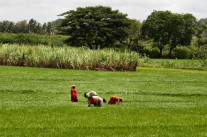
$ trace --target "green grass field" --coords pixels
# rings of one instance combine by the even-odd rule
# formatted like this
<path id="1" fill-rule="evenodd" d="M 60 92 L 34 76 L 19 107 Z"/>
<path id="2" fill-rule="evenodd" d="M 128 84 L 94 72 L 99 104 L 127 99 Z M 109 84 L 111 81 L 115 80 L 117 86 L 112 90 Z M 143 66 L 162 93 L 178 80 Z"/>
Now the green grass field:
<path id="1" fill-rule="evenodd" d="M 142 62 L 139 62 L 139 66 L 143 67 L 147 67 L 162 68 L 168 68 L 183 69 L 200 70 L 207 70 L 207 60 L 201 60 L 185 59 L 156 59 L 144 58 L 139 60 Z"/>
<path id="2" fill-rule="evenodd" d="M 66 69 L 54 69 L 26 67 L 0 66 L 0 136 L 33 136 L 81 136 L 111 136 L 115 137 L 121 136 L 125 137 L 150 136 L 177 136 L 181 137 L 200 136 L 207 136 L 207 71 L 183 70 L 166 69 L 144 68 L 138 68 L 137 72 L 117 72 L 95 71 L 70 70 Z M 87 100 L 83 96 L 84 93 L 92 90 L 96 91 L 99 95 L 109 101 L 110 96 L 114 95 L 123 98 L 124 101 L 118 105 L 111 105 L 104 104 L 103 108 L 93 107 L 87 107 Z M 73 104 L 70 100 L 70 86 L 75 83 L 79 98 L 79 102 Z"/>

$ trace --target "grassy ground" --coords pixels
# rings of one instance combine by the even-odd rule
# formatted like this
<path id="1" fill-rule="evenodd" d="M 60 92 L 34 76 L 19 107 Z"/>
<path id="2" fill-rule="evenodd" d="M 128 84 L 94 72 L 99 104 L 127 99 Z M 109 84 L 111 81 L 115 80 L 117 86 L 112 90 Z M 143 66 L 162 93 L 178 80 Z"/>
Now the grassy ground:
<path id="1" fill-rule="evenodd" d="M 140 59 L 139 64 L 139 66 L 146 67 L 163 68 L 168 68 L 185 69 L 202 70 L 207 70 L 207 60 L 201 60 L 179 59 L 158 59 L 142 58 L 144 59 Z"/>
<path id="2" fill-rule="evenodd" d="M 207 71 L 176 70 L 170 69 L 138 68 L 138 72 L 112 72 L 88 71 L 61 69 L 54 69 L 4 66 L 0 66 L 0 136 L 67 136 L 137 136 L 178 136 L 182 137 L 197 136 L 207 136 Z M 125 100 L 119 105 L 111 105 L 104 104 L 103 108 L 91 107 L 87 108 L 87 100 L 83 97 L 83 93 L 94 90 L 102 97 L 108 101 L 111 95 L 115 95 Z M 75 103 L 70 102 L 70 85 L 76 84 L 79 100 L 79 102 Z"/>

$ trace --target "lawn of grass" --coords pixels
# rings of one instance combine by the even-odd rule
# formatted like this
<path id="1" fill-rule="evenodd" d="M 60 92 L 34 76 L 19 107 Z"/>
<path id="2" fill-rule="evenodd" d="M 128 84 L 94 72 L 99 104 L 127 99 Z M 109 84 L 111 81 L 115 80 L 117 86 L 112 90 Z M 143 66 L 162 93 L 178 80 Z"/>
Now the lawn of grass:
<path id="1" fill-rule="evenodd" d="M 168 68 L 183 69 L 200 70 L 207 70 L 207 60 L 201 60 L 185 59 L 158 59 L 142 58 L 144 59 L 140 59 L 139 66 L 143 67 L 147 67 L 162 68 Z"/>
<path id="2" fill-rule="evenodd" d="M 124 136 L 178 136 L 182 137 L 197 136 L 207 136 L 207 71 L 200 71 L 146 68 L 138 68 L 137 72 L 119 72 L 91 71 L 60 69 L 37 68 L 27 67 L 0 66 L 0 136 L 67 136 Z M 109 101 L 110 96 L 114 96 L 122 97 L 124 101 L 118 105 L 110 105 L 104 104 L 103 108 L 93 107 L 87 107 L 87 100 L 83 96 L 84 93 L 92 90 L 97 91 L 98 95 Z M 73 104 L 70 100 L 70 87 L 75 83 L 79 98 L 79 102 Z"/>

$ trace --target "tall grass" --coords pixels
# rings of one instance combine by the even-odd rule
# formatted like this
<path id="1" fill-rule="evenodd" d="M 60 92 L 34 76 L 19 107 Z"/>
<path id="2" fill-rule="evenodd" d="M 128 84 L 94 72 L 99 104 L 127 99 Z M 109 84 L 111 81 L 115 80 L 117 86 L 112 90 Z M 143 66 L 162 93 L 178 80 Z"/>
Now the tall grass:
<path id="1" fill-rule="evenodd" d="M 4 65 L 25 66 L 38 67 L 61 68 L 77 69 L 88 70 L 106 70 L 117 71 L 115 70 L 122 71 L 135 71 L 138 63 L 139 55 L 133 52 L 119 52 L 112 50 L 91 50 L 83 48 L 60 47 L 52 47 L 41 45 L 37 46 L 17 45 L 4 44 L 0 46 L 0 64 Z"/>

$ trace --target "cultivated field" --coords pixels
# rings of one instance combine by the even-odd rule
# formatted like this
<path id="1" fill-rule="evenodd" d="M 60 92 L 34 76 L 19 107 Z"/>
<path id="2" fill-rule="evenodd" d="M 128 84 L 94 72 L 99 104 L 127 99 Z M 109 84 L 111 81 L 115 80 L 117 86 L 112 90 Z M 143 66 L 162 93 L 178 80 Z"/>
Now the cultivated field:
<path id="1" fill-rule="evenodd" d="M 118 72 L 96 71 L 39 68 L 27 67 L 0 66 L 0 136 L 67 136 L 124 136 L 122 137 L 131 136 L 178 136 L 182 137 L 197 136 L 207 136 L 207 71 L 183 70 L 145 68 L 138 68 L 138 72 Z M 111 106 L 106 104 L 101 108 L 93 107 L 87 107 L 87 101 L 83 96 L 84 93 L 95 89 L 99 95 L 107 100 L 113 95 L 123 98 L 124 101 L 118 105 Z M 70 85 L 76 84 L 79 100 L 79 102 L 75 103 L 70 102 Z"/>
<path id="2" fill-rule="evenodd" d="M 0 65 L 23 66 L 36 67 L 59 68 L 64 68 L 84 70 L 94 70 L 127 71 L 136 71 L 137 63 L 138 65 L 139 54 L 132 52 L 119 52 L 112 50 L 92 50 L 84 48 L 80 48 L 62 47 L 53 47 L 41 45 L 35 46 L 28 45 L 8 44 L 0 45 Z"/>

